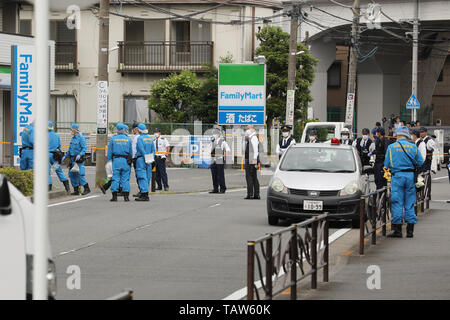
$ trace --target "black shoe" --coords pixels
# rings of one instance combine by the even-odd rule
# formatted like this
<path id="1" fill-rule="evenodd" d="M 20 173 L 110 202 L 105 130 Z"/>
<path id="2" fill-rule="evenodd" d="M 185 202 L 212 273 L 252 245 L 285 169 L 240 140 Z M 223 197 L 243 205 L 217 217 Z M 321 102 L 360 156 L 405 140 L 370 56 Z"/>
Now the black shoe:
<path id="1" fill-rule="evenodd" d="M 49 184 L 48 192 L 49 191 L 53 190 L 52 189 L 52 184 Z"/>
<path id="2" fill-rule="evenodd" d="M 165 187 L 164 190 L 165 191 L 169 191 L 169 187 Z"/>
<path id="3" fill-rule="evenodd" d="M 88 184 L 87 184 L 83 186 L 84 188 L 84 192 L 83 190 L 82 195 L 85 195 L 90 193 L 91 191 Z"/>
<path id="4" fill-rule="evenodd" d="M 244 199 L 253 199 L 253 196 L 251 196 L 247 195 Z"/>
<path id="5" fill-rule="evenodd" d="M 106 194 L 106 191 L 111 187 L 112 181 L 113 180 L 109 180 L 107 183 L 100 187 L 101 190 L 103 194 Z"/>
<path id="6" fill-rule="evenodd" d="M 225 193 L 227 191 L 225 190 L 220 190 L 219 193 Z"/>
<path id="7" fill-rule="evenodd" d="M 74 187 L 74 192 L 70 194 L 76 196 L 80 195 L 80 191 L 79 187 Z"/>
<path id="8" fill-rule="evenodd" d="M 414 224 L 410 223 L 407 224 L 407 230 L 406 228 L 407 233 L 406 237 L 409 238 L 413 238 L 414 226 Z"/>
<path id="9" fill-rule="evenodd" d="M 393 233 L 390 234 L 386 237 L 395 238 L 402 238 L 402 224 L 393 224 L 392 227 L 393 231 L 394 229 Z"/>
<path id="10" fill-rule="evenodd" d="M 210 194 L 219 193 L 219 191 L 215 190 L 209 192 Z"/>
<path id="11" fill-rule="evenodd" d="M 136 201 L 149 201 L 148 193 L 141 193 L 139 197 L 134 200 Z"/>
<path id="12" fill-rule="evenodd" d="M 253 199 L 259 200 L 260 198 L 259 194 L 258 196 L 254 196 Z"/>
<path id="13" fill-rule="evenodd" d="M 130 201 L 129 198 L 129 192 L 123 192 L 124 196 L 124 201 L 126 202 Z"/>
<path id="14" fill-rule="evenodd" d="M 117 202 L 117 192 L 112 192 L 112 199 L 109 200 L 112 202 Z"/>
<path id="15" fill-rule="evenodd" d="M 70 193 L 70 190 L 69 181 L 67 180 L 63 182 L 65 189 L 67 193 Z"/>

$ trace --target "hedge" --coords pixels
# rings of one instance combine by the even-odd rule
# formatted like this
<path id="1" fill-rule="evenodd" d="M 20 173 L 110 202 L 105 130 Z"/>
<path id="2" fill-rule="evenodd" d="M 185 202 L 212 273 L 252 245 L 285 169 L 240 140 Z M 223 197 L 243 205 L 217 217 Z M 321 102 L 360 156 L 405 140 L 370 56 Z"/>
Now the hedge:
<path id="1" fill-rule="evenodd" d="M 4 174 L 11 183 L 21 192 L 26 196 L 29 196 L 33 194 L 33 170 L 27 170 L 23 171 L 19 169 L 16 169 L 12 167 L 5 167 L 0 169 L 0 174 Z"/>

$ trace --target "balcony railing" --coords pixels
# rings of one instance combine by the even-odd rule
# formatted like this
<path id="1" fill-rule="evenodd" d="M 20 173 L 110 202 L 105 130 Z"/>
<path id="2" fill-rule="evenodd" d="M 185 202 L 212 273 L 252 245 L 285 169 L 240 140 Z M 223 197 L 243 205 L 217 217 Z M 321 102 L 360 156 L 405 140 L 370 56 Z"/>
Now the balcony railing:
<path id="1" fill-rule="evenodd" d="M 199 42 L 181 42 L 177 41 L 164 42 L 119 42 L 119 72 L 168 72 L 179 71 L 185 69 L 190 69 L 197 72 L 207 71 L 205 64 L 213 64 L 213 42 L 209 41 Z"/>
<path id="2" fill-rule="evenodd" d="M 78 73 L 77 60 L 77 42 L 56 42 L 55 47 L 55 72 L 71 72 Z"/>

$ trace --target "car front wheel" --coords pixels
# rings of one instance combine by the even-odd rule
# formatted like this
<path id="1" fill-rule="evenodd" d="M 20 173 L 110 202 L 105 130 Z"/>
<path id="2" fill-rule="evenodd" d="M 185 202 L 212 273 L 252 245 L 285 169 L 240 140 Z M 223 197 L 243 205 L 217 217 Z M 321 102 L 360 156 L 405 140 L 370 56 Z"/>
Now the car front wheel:
<path id="1" fill-rule="evenodd" d="M 268 221 L 269 225 L 277 225 L 279 220 L 277 217 L 269 216 L 268 217 Z"/>

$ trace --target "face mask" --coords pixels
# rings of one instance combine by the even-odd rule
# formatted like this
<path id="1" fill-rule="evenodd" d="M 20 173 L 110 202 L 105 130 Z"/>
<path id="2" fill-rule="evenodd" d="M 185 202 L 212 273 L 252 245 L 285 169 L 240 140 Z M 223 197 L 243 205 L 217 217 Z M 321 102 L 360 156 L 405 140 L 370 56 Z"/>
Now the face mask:
<path id="1" fill-rule="evenodd" d="M 289 136 L 289 132 L 282 132 L 282 136 L 286 138 L 287 137 Z"/>
<path id="2" fill-rule="evenodd" d="M 160 135 L 160 133 L 155 133 L 155 137 L 158 138 Z"/>
<path id="3" fill-rule="evenodd" d="M 251 135 L 252 131 L 250 130 L 246 130 L 245 132 L 245 136 L 247 136 L 247 137 Z"/>
<path id="4" fill-rule="evenodd" d="M 347 135 L 342 135 L 342 139 L 345 141 L 346 140 L 348 140 L 349 136 Z"/>
<path id="5" fill-rule="evenodd" d="M 362 138 L 364 140 L 368 140 L 368 135 L 363 135 Z"/>
<path id="6" fill-rule="evenodd" d="M 317 138 L 315 136 L 309 136 L 310 141 L 313 141 Z"/>

